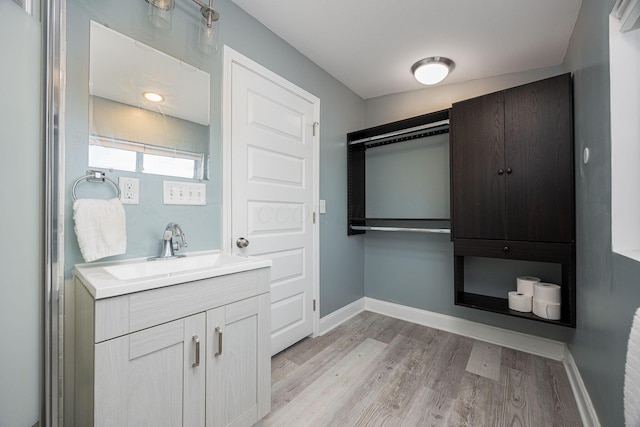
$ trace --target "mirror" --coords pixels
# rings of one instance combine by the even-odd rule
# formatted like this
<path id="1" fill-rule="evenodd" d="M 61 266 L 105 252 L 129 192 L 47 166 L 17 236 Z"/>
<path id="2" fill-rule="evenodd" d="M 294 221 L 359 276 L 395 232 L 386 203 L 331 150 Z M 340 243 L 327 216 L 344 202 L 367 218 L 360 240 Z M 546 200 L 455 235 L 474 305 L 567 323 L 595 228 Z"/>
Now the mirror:
<path id="1" fill-rule="evenodd" d="M 89 156 L 88 165 L 92 167 L 172 176 L 202 180 L 208 178 L 210 131 L 210 74 L 93 21 L 90 30 L 90 69 Z"/>

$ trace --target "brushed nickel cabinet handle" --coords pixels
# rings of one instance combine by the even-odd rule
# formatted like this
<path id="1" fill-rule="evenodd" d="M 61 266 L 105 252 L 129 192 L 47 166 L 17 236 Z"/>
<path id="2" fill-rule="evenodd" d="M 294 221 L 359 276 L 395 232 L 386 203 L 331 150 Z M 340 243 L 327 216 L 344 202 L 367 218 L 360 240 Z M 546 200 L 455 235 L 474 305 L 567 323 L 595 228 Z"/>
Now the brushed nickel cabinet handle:
<path id="1" fill-rule="evenodd" d="M 194 368 L 199 366 L 200 362 L 200 341 L 198 336 L 197 335 L 192 337 L 194 344 L 195 342 L 195 361 L 192 365 Z"/>
<path id="2" fill-rule="evenodd" d="M 221 356 L 223 352 L 223 335 L 222 328 L 218 326 L 218 327 L 214 328 L 218 336 L 218 349 L 216 353 L 215 352 L 215 357 Z"/>

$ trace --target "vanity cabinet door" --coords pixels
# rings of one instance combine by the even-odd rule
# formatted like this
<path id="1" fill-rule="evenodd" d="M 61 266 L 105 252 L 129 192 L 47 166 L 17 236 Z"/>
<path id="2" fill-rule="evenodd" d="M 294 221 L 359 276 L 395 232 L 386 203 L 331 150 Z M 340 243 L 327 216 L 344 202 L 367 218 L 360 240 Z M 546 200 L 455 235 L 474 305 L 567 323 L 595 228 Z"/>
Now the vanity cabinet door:
<path id="1" fill-rule="evenodd" d="M 205 400 L 206 320 L 205 312 L 164 324 L 100 343 L 95 345 L 95 371 L 94 420 L 96 426 L 194 426 L 203 427 L 205 423 Z"/>
<path id="2" fill-rule="evenodd" d="M 207 391 L 206 414 L 208 427 L 237 426 L 251 426 L 268 413 L 270 408 L 270 294 L 264 294 L 224 306 L 207 312 Z"/>

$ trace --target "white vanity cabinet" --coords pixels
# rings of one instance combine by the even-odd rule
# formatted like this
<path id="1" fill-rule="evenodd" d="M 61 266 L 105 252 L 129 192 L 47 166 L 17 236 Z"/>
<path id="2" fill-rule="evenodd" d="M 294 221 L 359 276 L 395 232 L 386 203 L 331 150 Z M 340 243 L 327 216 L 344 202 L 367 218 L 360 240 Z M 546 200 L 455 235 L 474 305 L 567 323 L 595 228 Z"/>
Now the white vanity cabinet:
<path id="1" fill-rule="evenodd" d="M 75 282 L 76 313 L 75 318 L 75 426 L 209 426 L 252 426 L 270 411 L 270 319 L 269 268 L 262 268 L 104 298 L 95 299 L 96 291 L 86 284 L 91 275 L 76 267 Z"/>

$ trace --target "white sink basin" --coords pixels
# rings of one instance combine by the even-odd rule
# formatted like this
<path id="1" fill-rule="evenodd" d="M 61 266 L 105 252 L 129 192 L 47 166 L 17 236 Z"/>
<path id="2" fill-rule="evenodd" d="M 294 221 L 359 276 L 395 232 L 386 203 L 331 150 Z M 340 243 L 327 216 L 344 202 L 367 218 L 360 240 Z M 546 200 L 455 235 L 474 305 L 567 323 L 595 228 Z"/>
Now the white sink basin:
<path id="1" fill-rule="evenodd" d="M 220 268 L 239 263 L 246 263 L 248 259 L 229 254 L 218 253 L 195 256 L 190 256 L 161 260 L 149 260 L 135 263 L 109 266 L 103 268 L 115 278 L 119 280 L 131 280 L 155 276 L 180 273 L 195 270 L 215 268 Z"/>
<path id="2" fill-rule="evenodd" d="M 76 276 L 95 299 L 108 298 L 183 283 L 200 280 L 272 266 L 272 260 L 256 257 L 242 257 L 218 251 L 208 251 L 197 253 L 189 253 L 186 257 L 160 260 L 149 260 L 145 258 L 134 259 L 115 262 L 81 264 L 75 266 L 74 272 Z"/>

